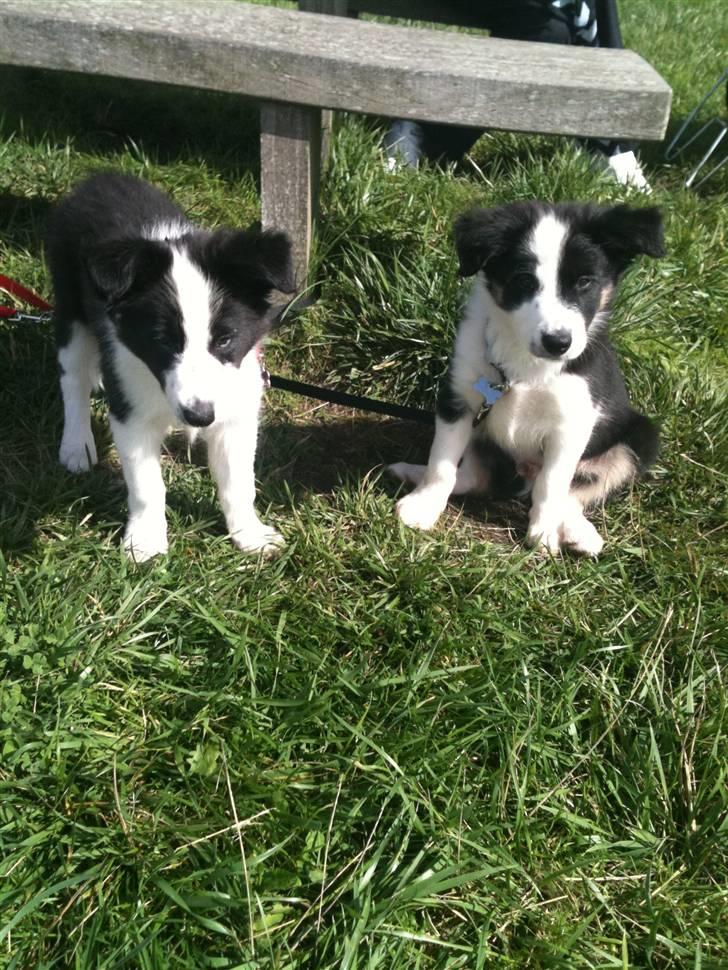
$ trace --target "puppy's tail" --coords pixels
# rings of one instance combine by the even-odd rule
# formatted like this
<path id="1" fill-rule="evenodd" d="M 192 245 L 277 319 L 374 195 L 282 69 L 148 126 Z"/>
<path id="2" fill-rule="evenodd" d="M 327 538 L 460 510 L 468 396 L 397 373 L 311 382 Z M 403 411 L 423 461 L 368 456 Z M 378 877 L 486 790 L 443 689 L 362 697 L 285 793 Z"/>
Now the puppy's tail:
<path id="1" fill-rule="evenodd" d="M 632 411 L 622 440 L 629 447 L 636 457 L 638 466 L 637 471 L 643 474 L 655 461 L 659 451 L 659 433 L 655 424 L 647 417 L 636 411 Z"/>

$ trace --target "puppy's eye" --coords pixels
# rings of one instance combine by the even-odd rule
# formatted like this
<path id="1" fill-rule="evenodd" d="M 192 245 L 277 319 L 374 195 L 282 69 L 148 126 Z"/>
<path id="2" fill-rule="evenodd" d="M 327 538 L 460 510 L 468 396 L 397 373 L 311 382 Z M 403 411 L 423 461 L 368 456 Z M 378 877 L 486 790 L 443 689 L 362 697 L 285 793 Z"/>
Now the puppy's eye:
<path id="1" fill-rule="evenodd" d="M 214 345 L 216 349 L 221 350 L 225 350 L 229 349 L 232 345 L 233 341 L 232 335 L 228 334 L 223 334 L 215 339 Z"/>
<path id="2" fill-rule="evenodd" d="M 582 292 L 587 291 L 593 287 L 596 281 L 593 277 L 586 276 L 582 276 L 577 279 L 575 286 L 576 290 Z"/>
<path id="3" fill-rule="evenodd" d="M 533 274 L 525 271 L 516 273 L 510 277 L 509 283 L 523 288 L 535 285 L 536 280 Z"/>

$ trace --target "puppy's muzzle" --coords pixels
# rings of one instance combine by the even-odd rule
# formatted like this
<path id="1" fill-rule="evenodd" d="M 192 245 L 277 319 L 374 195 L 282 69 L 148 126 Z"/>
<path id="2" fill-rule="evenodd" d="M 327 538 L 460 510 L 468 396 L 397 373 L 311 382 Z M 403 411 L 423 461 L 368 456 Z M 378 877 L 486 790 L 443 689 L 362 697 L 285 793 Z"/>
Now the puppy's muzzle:
<path id="1" fill-rule="evenodd" d="M 195 400 L 189 404 L 182 408 L 182 419 L 187 425 L 198 428 L 207 427 L 213 423 L 215 419 L 215 411 L 214 406 L 211 402 Z"/>
<path id="2" fill-rule="evenodd" d="M 560 330 L 542 334 L 541 341 L 544 350 L 547 355 L 554 358 L 559 358 L 568 350 L 572 342 L 572 338 L 570 332 L 566 330 Z"/>

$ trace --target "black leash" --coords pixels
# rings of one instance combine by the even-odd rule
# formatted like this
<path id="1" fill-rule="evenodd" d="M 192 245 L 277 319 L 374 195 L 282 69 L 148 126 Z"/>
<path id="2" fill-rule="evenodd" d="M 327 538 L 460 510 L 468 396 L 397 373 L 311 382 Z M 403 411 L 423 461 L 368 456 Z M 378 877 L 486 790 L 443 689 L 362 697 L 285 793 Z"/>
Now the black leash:
<path id="1" fill-rule="evenodd" d="M 375 399 L 354 395 L 285 378 L 275 375 L 270 375 L 270 383 L 273 388 L 294 393 L 311 398 L 364 411 L 382 414 L 399 419 L 412 421 L 431 426 L 435 419 L 432 413 L 421 409 L 389 403 Z"/>
<path id="2" fill-rule="evenodd" d="M 394 404 L 330 389 L 273 375 L 268 375 L 261 360 L 264 378 L 271 387 L 322 401 L 373 413 L 378 413 L 403 420 L 407 420 L 431 426 L 434 422 L 434 414 L 421 409 Z M 0 275 L 0 287 L 32 304 L 43 312 L 35 314 L 27 313 L 12 307 L 0 306 L 0 317 L 13 322 L 25 321 L 43 324 L 51 319 L 50 305 L 31 291 L 6 277 Z"/>

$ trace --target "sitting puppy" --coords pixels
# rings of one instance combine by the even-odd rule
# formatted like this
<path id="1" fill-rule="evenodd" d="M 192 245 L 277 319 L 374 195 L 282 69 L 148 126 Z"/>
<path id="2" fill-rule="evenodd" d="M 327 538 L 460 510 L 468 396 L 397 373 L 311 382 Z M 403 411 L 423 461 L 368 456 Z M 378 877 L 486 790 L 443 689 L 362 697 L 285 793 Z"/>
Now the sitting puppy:
<path id="1" fill-rule="evenodd" d="M 144 181 L 124 175 L 104 173 L 83 182 L 59 203 L 52 215 L 47 240 L 47 256 L 55 294 L 55 319 L 64 413 L 60 461 L 71 472 L 86 471 L 98 461 L 90 423 L 89 396 L 102 382 L 109 402 L 111 426 L 128 490 L 129 517 L 122 545 L 138 562 L 167 551 L 165 492 L 160 465 L 161 444 L 174 426 L 203 437 L 230 535 L 240 550 L 269 552 L 282 543 L 282 536 L 259 520 L 254 509 L 254 461 L 263 381 L 259 344 L 269 328 L 269 291 L 294 291 L 291 243 L 282 232 L 204 231 L 193 226 L 167 196 Z"/>
<path id="2" fill-rule="evenodd" d="M 531 493 L 528 541 L 555 554 L 563 544 L 593 557 L 601 551 L 604 542 L 583 512 L 629 482 L 657 457 L 658 435 L 652 423 L 630 406 L 618 362 L 607 335 L 610 306 L 617 282 L 637 255 L 664 256 L 662 225 L 659 210 L 529 202 L 469 212 L 456 221 L 455 241 L 463 276 L 478 274 L 457 334 L 453 356 L 438 402 L 435 435 L 427 467 L 400 463 L 389 467 L 393 475 L 418 487 L 398 502 L 397 511 L 404 524 L 421 529 L 432 529 L 451 494 L 482 492 L 501 499 Z M 483 421 L 475 418 L 490 405 Z"/>

